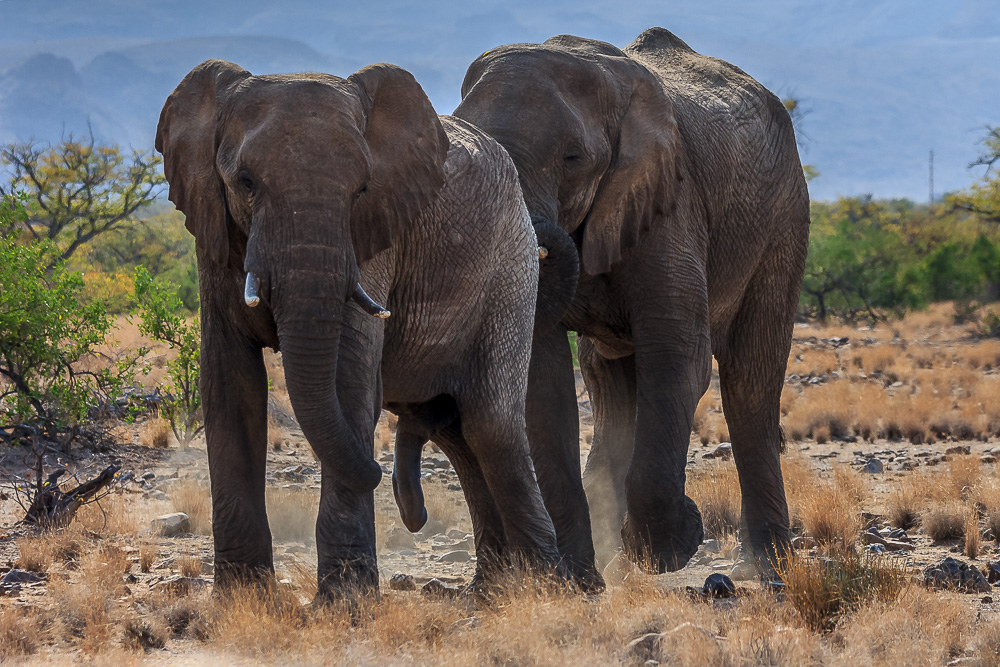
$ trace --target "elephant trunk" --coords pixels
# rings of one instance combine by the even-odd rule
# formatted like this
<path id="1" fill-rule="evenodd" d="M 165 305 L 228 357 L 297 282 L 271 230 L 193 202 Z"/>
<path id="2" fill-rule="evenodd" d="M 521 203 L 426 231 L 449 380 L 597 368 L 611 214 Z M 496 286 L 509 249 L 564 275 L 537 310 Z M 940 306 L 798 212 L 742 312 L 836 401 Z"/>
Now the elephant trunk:
<path id="1" fill-rule="evenodd" d="M 337 392 L 338 364 L 348 282 L 332 280 L 328 272 L 320 270 L 307 272 L 299 269 L 293 279 L 282 282 L 293 284 L 296 295 L 276 299 L 275 314 L 290 400 L 298 422 L 320 461 L 329 468 L 340 482 L 357 493 L 369 492 L 377 486 L 381 478 L 381 471 L 363 437 L 345 419 Z"/>
<path id="2" fill-rule="evenodd" d="M 535 316 L 534 333 L 537 336 L 546 332 L 561 321 L 566 313 L 575 295 L 579 276 L 579 259 L 576 246 L 569 234 L 552 222 L 544 220 L 533 222 L 539 248 L 539 277 Z"/>

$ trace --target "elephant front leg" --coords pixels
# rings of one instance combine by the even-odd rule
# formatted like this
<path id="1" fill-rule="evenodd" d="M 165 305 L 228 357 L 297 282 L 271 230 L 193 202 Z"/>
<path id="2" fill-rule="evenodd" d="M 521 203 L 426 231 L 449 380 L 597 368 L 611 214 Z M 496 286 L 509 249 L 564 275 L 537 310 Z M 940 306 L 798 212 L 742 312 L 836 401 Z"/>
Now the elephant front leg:
<path id="1" fill-rule="evenodd" d="M 531 357 L 526 407 L 526 421 L 532 459 L 544 503 L 555 528 L 559 553 L 573 580 L 585 590 L 603 590 L 603 579 L 596 566 L 589 507 L 581 476 L 577 396 L 571 350 L 565 328 L 558 326 L 534 338 Z"/>
<path id="2" fill-rule="evenodd" d="M 341 484 L 327 466 L 323 466 L 320 505 L 316 528 L 318 564 L 318 584 L 317 601 L 324 602 L 360 595 L 372 595 L 378 592 L 378 574 L 375 541 L 374 493 L 357 494 Z"/>
<path id="3" fill-rule="evenodd" d="M 694 412 L 698 401 L 708 387 L 711 370 L 711 358 L 707 325 L 701 330 L 696 326 L 698 318 L 691 315 L 689 305 L 677 304 L 675 309 L 666 308 L 667 314 L 637 322 L 634 328 L 636 383 L 637 387 L 635 437 L 632 460 L 625 482 L 627 512 L 622 530 L 623 548 L 632 561 L 653 573 L 677 570 L 685 565 L 704 539 L 700 513 L 695 503 L 685 495 L 685 469 Z"/>
<path id="4" fill-rule="evenodd" d="M 202 313 L 201 385 L 212 496 L 216 586 L 224 588 L 240 583 L 266 581 L 273 577 L 273 553 L 265 506 L 265 481 L 267 414 L 267 378 L 261 347 L 233 330 L 229 323 L 206 306 Z"/>

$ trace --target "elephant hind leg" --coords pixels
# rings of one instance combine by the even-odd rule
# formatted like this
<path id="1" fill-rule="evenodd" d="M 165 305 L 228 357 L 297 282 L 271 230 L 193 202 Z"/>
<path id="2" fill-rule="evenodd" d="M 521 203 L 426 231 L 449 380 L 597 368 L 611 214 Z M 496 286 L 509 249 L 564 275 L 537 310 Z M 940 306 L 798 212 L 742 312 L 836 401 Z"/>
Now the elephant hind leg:
<path id="1" fill-rule="evenodd" d="M 621 546 L 621 529 L 625 511 L 625 477 L 631 461 L 635 429 L 636 400 L 635 357 L 631 356 L 615 359 L 607 359 L 599 355 L 590 340 L 581 336 L 578 347 L 580 366 L 589 394 L 594 416 L 594 435 L 583 478 L 584 487 L 591 510 L 595 547 L 598 561 L 602 566 L 607 565 Z"/>
<path id="2" fill-rule="evenodd" d="M 753 553 L 758 570 L 769 571 L 773 560 L 787 549 L 789 538 L 789 519 L 780 462 L 782 439 L 780 427 L 780 400 L 791 339 L 799 282 L 791 272 L 764 266 L 752 280 L 722 346 L 716 351 L 719 367 L 722 402 L 730 434 L 742 494 L 741 541 Z"/>

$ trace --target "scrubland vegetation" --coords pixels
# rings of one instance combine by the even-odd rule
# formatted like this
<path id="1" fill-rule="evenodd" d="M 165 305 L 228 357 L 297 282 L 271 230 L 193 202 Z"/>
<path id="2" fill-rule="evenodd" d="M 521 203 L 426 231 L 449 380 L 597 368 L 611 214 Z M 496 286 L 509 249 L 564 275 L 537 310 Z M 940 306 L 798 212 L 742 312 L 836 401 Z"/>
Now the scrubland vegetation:
<path id="1" fill-rule="evenodd" d="M 702 510 L 708 541 L 684 571 L 655 577 L 624 566 L 603 594 L 587 597 L 540 579 L 512 577 L 486 599 L 389 589 L 387 562 L 422 581 L 441 574 L 445 566 L 433 550 L 469 540 L 471 527 L 453 471 L 425 467 L 429 526 L 416 541 L 402 530 L 386 483 L 375 492 L 383 583 L 382 597 L 341 609 L 308 607 L 316 587 L 313 534 L 318 494 L 317 466 L 291 416 L 279 358 L 270 354 L 269 480 L 267 507 L 277 552 L 275 588 L 211 596 L 211 506 L 199 420 L 196 297 L 193 245 L 176 211 L 138 207 L 123 215 L 135 224 L 113 226 L 67 253 L 79 228 L 68 222 L 49 241 L 36 241 L 27 220 L 43 217 L 38 196 L 4 197 L 0 211 L 0 435 L 0 517 L 0 572 L 13 567 L 38 576 L 38 581 L 4 585 L 0 605 L 0 661 L 63 662 L 69 654 L 109 665 L 161 660 L 166 655 L 197 663 L 640 664 L 938 664 L 991 665 L 1000 663 L 1000 608 L 986 595 L 927 588 L 923 569 L 950 555 L 983 570 L 997 559 L 1000 540 L 1000 305 L 1000 239 L 996 183 L 989 178 L 933 207 L 856 198 L 814 204 L 810 259 L 780 407 L 787 448 L 782 464 L 796 549 L 774 565 L 783 586 L 740 581 L 734 598 L 708 599 L 696 593 L 708 573 L 730 572 L 739 553 L 740 487 L 731 453 L 717 446 L 730 440 L 716 378 L 696 409 L 687 488 Z M 70 525 L 44 533 L 14 525 L 23 514 L 10 490 L 31 476 L 19 463 L 33 446 L 46 466 L 84 458 L 123 457 L 135 474 L 98 503 L 83 505 Z M 155 164 L 80 145 L 68 154 L 156 187 Z M 183 511 L 191 524 L 181 536 L 163 537 L 149 532 L 151 518 Z M 376 457 L 388 465 L 393 421 L 383 418 L 376 434 Z M 447 571 L 468 582 L 475 559 Z M 150 483 L 138 478 L 144 467 L 158 471 Z M 583 418 L 584 457 L 592 423 Z M 121 190 L 108 189 L 109 200 L 121 202 Z"/>

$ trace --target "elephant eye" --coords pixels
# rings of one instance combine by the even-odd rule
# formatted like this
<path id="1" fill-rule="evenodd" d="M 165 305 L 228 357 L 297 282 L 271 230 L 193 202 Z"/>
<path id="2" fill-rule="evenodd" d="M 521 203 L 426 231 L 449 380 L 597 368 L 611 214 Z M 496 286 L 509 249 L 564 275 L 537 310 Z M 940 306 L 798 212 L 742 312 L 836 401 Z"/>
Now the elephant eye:
<path id="1" fill-rule="evenodd" d="M 244 173 L 240 173 L 237 180 L 241 188 L 251 193 L 255 190 L 255 182 L 248 174 Z"/>
<path id="2" fill-rule="evenodd" d="M 368 183 L 364 183 L 361 187 L 355 194 L 355 198 L 358 198 L 367 193 L 368 189 Z"/>

